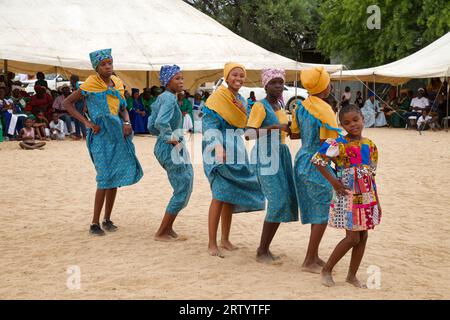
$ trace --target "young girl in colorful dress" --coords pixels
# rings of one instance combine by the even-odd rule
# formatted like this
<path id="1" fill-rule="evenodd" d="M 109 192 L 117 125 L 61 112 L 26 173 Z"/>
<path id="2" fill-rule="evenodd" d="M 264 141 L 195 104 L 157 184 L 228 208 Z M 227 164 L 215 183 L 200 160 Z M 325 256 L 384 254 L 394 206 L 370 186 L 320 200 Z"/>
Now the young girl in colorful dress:
<path id="1" fill-rule="evenodd" d="M 210 255 L 224 258 L 217 245 L 217 232 L 219 221 L 222 220 L 221 247 L 226 250 L 233 250 L 237 249 L 229 240 L 232 218 L 233 213 L 264 210 L 265 200 L 255 172 L 251 170 L 245 145 L 242 137 L 247 121 L 247 110 L 245 106 L 245 100 L 238 92 L 242 86 L 246 77 L 246 71 L 243 65 L 236 63 L 227 63 L 224 68 L 224 78 L 228 86 L 221 85 L 208 99 L 203 109 L 202 128 L 203 140 L 202 144 L 204 171 L 209 181 L 213 198 L 210 205 L 208 221 L 209 231 L 209 239 L 208 250 Z"/>
<path id="2" fill-rule="evenodd" d="M 337 138 L 340 130 L 337 124 L 336 117 L 330 105 L 324 101 L 330 94 L 330 76 L 323 67 L 305 70 L 301 71 L 301 81 L 304 88 L 308 90 L 309 97 L 300 103 L 293 114 L 293 119 L 291 129 L 291 139 L 302 139 L 302 145 L 295 158 L 294 167 L 294 176 L 298 203 L 300 210 L 302 224 L 311 224 L 310 238 L 306 255 L 302 267 L 302 271 L 319 274 L 325 262 L 318 257 L 319 245 L 327 226 L 329 208 L 332 196 L 332 188 L 326 180 L 309 160 L 316 153 L 322 143 L 328 138 Z"/>
<path id="3" fill-rule="evenodd" d="M 262 74 L 262 82 L 267 94 L 266 98 L 253 104 L 247 124 L 246 136 L 251 139 L 258 138 L 255 146 L 252 151 L 252 162 L 255 161 L 257 176 L 263 192 L 268 201 L 266 216 L 263 227 L 260 244 L 257 253 L 257 261 L 267 263 L 275 262 L 278 257 L 273 255 L 269 249 L 272 240 L 280 224 L 298 220 L 298 211 L 291 154 L 285 140 L 290 131 L 286 114 L 280 103 L 280 99 L 283 93 L 285 76 L 285 71 L 280 69 L 263 69 Z"/>
<path id="4" fill-rule="evenodd" d="M 110 48 L 89 53 L 92 65 L 97 74 L 89 77 L 80 87 L 64 100 L 63 104 L 70 115 L 84 124 L 88 129 L 86 143 L 97 173 L 97 189 L 95 197 L 94 213 L 90 230 L 90 234 L 101 235 L 105 234 L 99 222 L 101 212 L 106 199 L 105 215 L 102 224 L 103 228 L 108 231 L 115 231 L 117 228 L 110 219 L 117 192 L 117 188 L 137 183 L 143 176 L 142 168 L 135 154 L 135 150 L 132 140 L 132 130 L 124 96 L 124 85 L 120 78 L 113 75 L 113 61 Z M 85 96 L 90 121 L 77 111 L 75 103 Z"/>
<path id="5" fill-rule="evenodd" d="M 178 235 L 173 229 L 173 224 L 179 212 L 186 207 L 190 198 L 193 188 L 193 184 L 194 174 L 188 151 L 184 143 L 182 127 L 182 114 L 177 102 L 177 94 L 183 90 L 183 77 L 180 67 L 176 65 L 163 65 L 160 71 L 160 82 L 167 89 L 156 100 L 152 106 L 152 112 L 148 126 L 150 133 L 158 135 L 158 138 L 154 148 L 154 154 L 160 164 L 167 173 L 169 181 L 174 191 L 165 212 L 163 219 L 159 228 L 155 235 L 155 240 L 160 241 L 167 241 L 186 240 L 186 237 Z"/>
<path id="6" fill-rule="evenodd" d="M 313 157 L 311 161 L 334 188 L 333 197 L 330 208 L 329 226 L 346 230 L 346 236 L 336 247 L 321 272 L 321 281 L 323 285 L 330 287 L 335 285 L 332 276 L 332 271 L 337 262 L 352 248 L 351 259 L 346 281 L 357 287 L 365 286 L 355 277 L 363 257 L 368 236 L 368 231 L 380 223 L 381 215 L 381 209 L 374 177 L 376 172 L 378 157 L 377 147 L 370 139 L 361 136 L 364 125 L 364 120 L 361 110 L 356 105 L 347 105 L 341 108 L 339 115 L 340 123 L 347 132 L 347 136 L 334 139 L 327 139 Z M 337 177 L 332 174 L 326 168 L 330 161 L 335 162 Z"/>

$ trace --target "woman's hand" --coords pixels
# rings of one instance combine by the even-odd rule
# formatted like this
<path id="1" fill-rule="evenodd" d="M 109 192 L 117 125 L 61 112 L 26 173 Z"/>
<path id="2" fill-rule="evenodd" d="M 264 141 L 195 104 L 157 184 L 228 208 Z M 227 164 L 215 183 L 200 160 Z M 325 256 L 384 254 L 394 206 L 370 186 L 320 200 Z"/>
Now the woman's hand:
<path id="1" fill-rule="evenodd" d="M 132 127 L 130 123 L 129 122 L 125 122 L 123 125 L 123 132 L 124 136 L 127 136 L 132 134 Z"/>
<path id="2" fill-rule="evenodd" d="M 97 134 L 100 130 L 100 126 L 96 125 L 93 123 L 89 121 L 85 126 L 87 127 L 85 128 L 92 129 L 94 134 Z"/>
<path id="3" fill-rule="evenodd" d="M 351 191 L 348 187 L 344 186 L 344 185 L 341 181 L 337 180 L 335 180 L 332 184 L 332 185 L 336 192 L 339 196 L 344 196 L 349 195 L 349 194 Z"/>

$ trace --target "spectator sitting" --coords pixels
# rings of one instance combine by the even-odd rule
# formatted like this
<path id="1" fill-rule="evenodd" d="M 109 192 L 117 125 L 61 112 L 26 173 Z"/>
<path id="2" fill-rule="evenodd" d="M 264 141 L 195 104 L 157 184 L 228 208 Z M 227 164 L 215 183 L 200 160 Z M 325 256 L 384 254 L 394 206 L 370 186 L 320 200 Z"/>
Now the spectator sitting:
<path id="1" fill-rule="evenodd" d="M 63 103 L 64 99 L 68 97 L 70 94 L 70 87 L 67 85 L 63 85 L 60 89 L 62 93 L 61 95 L 60 95 L 54 100 L 53 105 L 54 112 L 58 114 L 60 119 L 66 124 L 68 134 L 71 134 L 73 130 L 72 125 L 72 119 L 70 115 L 68 113 L 63 105 Z"/>
<path id="2" fill-rule="evenodd" d="M 31 97 L 30 103 L 32 110 L 32 112 L 36 117 L 39 112 L 43 112 L 49 121 L 50 120 L 53 109 L 52 108 L 53 99 L 46 91 L 45 87 L 43 87 L 39 85 L 35 85 L 35 90 L 36 94 Z"/>
<path id="3" fill-rule="evenodd" d="M 203 101 L 206 102 L 210 95 L 211 94 L 207 91 L 205 91 L 202 98 Z"/>
<path id="4" fill-rule="evenodd" d="M 27 118 L 25 122 L 25 127 L 20 130 L 19 135 L 19 139 L 22 140 L 19 144 L 22 149 L 29 149 L 27 150 L 35 149 L 43 147 L 46 143 L 44 142 L 38 142 L 40 143 L 35 142 L 35 131 L 33 127 L 33 121 L 31 118 Z"/>
<path id="5" fill-rule="evenodd" d="M 247 100 L 248 107 L 251 108 L 252 108 L 252 107 L 256 101 L 256 98 L 255 93 L 256 92 L 252 91 L 251 90 L 250 95 Z"/>
<path id="6" fill-rule="evenodd" d="M 48 84 L 46 80 L 45 81 L 45 77 L 44 73 L 40 72 L 37 72 L 36 74 L 37 82 L 36 80 L 35 85 L 40 85 L 38 86 L 45 87 L 47 90 L 48 88 Z"/>
<path id="7" fill-rule="evenodd" d="M 341 98 L 341 107 L 346 105 L 350 104 L 351 98 L 351 91 L 350 87 L 346 86 L 343 94 Z"/>
<path id="8" fill-rule="evenodd" d="M 369 94 L 369 99 L 367 99 L 361 111 L 364 117 L 364 124 L 366 128 L 371 127 L 382 127 L 387 125 L 386 119 L 384 114 L 381 109 L 378 100 L 376 100 L 374 92 L 370 91 Z"/>
<path id="9" fill-rule="evenodd" d="M 201 121 L 202 113 L 202 109 L 204 105 L 204 103 L 202 100 L 202 96 L 200 92 L 196 92 L 194 96 L 193 109 L 193 115 L 194 121 Z"/>
<path id="10" fill-rule="evenodd" d="M 361 91 L 357 91 L 355 101 L 354 103 L 361 109 L 364 105 L 364 101 L 363 100 Z"/>
<path id="11" fill-rule="evenodd" d="M 426 130 L 429 126 L 433 128 L 433 130 L 435 129 L 434 125 L 432 123 L 433 118 L 430 114 L 428 107 L 427 109 L 423 110 L 422 115 L 418 118 L 417 123 L 417 129 L 421 131 L 424 130 Z"/>
<path id="12" fill-rule="evenodd" d="M 36 118 L 33 123 L 33 127 L 35 128 L 37 135 L 40 140 L 50 140 L 49 135 L 50 137 L 49 124 L 49 123 L 44 113 L 42 112 L 43 111 L 39 112 Z"/>
<path id="13" fill-rule="evenodd" d="M 52 140 L 64 140 L 65 136 L 64 127 L 64 123 L 59 117 L 57 113 L 53 113 L 52 120 L 49 124 L 50 130 L 50 136 Z"/>
<path id="14" fill-rule="evenodd" d="M 410 109 L 411 111 L 406 113 L 405 115 L 406 119 L 413 116 L 416 117 L 416 121 L 422 115 L 422 111 L 429 107 L 429 101 L 424 95 L 425 90 L 423 88 L 419 88 L 417 97 L 416 97 L 411 100 Z"/>

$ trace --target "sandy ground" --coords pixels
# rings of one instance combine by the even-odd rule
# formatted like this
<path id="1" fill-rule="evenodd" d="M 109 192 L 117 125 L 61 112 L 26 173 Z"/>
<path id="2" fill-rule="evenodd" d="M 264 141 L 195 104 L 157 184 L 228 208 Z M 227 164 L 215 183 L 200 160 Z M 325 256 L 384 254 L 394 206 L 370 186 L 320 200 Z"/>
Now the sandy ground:
<path id="1" fill-rule="evenodd" d="M 450 186 L 448 175 L 450 171 L 450 132 L 425 132 L 421 137 L 417 132 L 398 129 L 372 129 L 365 132 L 379 146 L 380 158 L 377 182 L 384 214 L 382 224 L 370 233 L 367 249 L 358 275 L 363 279 L 378 279 L 379 289 L 355 289 L 344 282 L 349 260 L 349 254 L 335 268 L 336 288 L 324 288 L 316 275 L 301 272 L 299 267 L 305 254 L 310 227 L 297 222 L 281 226 L 271 248 L 275 254 L 286 254 L 282 265 L 274 266 L 261 265 L 254 260 L 265 212 L 239 214 L 234 216 L 231 239 L 241 249 L 226 253 L 226 259 L 212 258 L 207 253 L 207 214 L 211 194 L 201 164 L 195 164 L 195 188 L 189 205 L 180 215 L 175 226 L 178 233 L 188 236 L 188 241 L 173 243 L 154 242 L 153 237 L 172 191 L 164 173 L 153 155 L 154 138 L 146 136 L 135 137 L 135 144 L 145 175 L 139 184 L 120 189 L 112 219 L 121 228 L 118 232 L 99 238 L 88 235 L 95 190 L 95 172 L 83 141 L 49 142 L 44 150 L 22 151 L 16 142 L 0 143 L 1 176 L 0 213 L 1 224 L 0 243 L 0 299 L 287 299 L 450 299 Z M 321 246 L 321 255 L 325 260 L 343 235 L 342 231 L 328 228 Z M 289 142 L 294 156 L 299 147 L 299 142 Z M 80 288 L 77 290 L 77 270 L 80 271 Z"/>

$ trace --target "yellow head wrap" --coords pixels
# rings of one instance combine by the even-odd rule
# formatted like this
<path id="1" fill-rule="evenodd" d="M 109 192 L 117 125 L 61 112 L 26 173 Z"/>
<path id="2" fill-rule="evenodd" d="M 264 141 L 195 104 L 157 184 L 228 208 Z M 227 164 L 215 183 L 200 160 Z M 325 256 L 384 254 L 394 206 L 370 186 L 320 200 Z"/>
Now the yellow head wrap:
<path id="1" fill-rule="evenodd" d="M 323 67 L 317 67 L 315 68 L 309 69 L 301 71 L 301 82 L 303 86 L 311 95 L 315 95 L 325 90 L 328 86 L 330 82 L 330 77 L 328 73 Z"/>
<path id="2" fill-rule="evenodd" d="M 228 62 L 230 63 L 226 63 L 224 67 L 224 80 L 226 81 L 228 77 L 230 72 L 235 68 L 241 68 L 244 72 L 246 78 L 246 71 L 245 67 L 241 64 L 233 62 Z"/>

